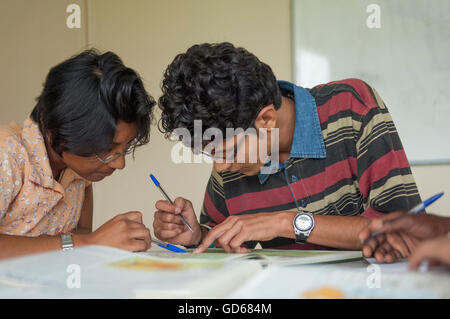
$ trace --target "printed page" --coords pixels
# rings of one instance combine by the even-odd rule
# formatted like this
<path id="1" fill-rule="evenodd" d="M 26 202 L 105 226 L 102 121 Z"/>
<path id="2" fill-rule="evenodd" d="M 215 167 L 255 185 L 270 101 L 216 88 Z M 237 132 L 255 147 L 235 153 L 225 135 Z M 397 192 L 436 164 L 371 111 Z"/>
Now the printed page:
<path id="1" fill-rule="evenodd" d="M 239 289 L 230 295 L 230 298 L 256 299 L 273 298 L 326 299 L 393 298 L 450 298 L 450 277 L 448 273 L 436 272 L 409 272 L 401 273 L 377 269 L 373 267 L 354 269 L 335 264 L 333 265 L 308 265 L 297 267 L 270 267 L 255 276 L 252 281 L 245 284 Z M 272 293 L 276 291 L 276 296 Z"/>
<path id="2" fill-rule="evenodd" d="M 153 256 L 158 256 L 168 258 L 204 260 L 213 260 L 225 262 L 229 262 L 235 260 L 254 260 L 259 261 L 264 265 L 274 264 L 277 265 L 294 265 L 322 263 L 348 261 L 361 259 L 363 254 L 359 251 L 332 251 L 326 250 L 322 251 L 318 250 L 294 250 L 260 249 L 255 249 L 249 253 L 239 254 L 226 253 L 223 249 L 212 248 L 201 254 L 192 254 L 191 251 L 184 254 L 180 254 L 166 251 L 150 252 L 151 251 L 144 253 Z"/>
<path id="3" fill-rule="evenodd" d="M 362 258 L 362 251 L 346 251 L 314 250 L 292 250 L 262 249 L 260 250 L 254 250 L 255 253 L 268 257 L 273 265 L 299 265 L 323 263 L 327 263 L 348 261 L 357 260 Z"/>
<path id="4" fill-rule="evenodd" d="M 257 263 L 248 262 L 242 263 L 224 263 L 219 261 L 189 260 L 172 259 L 133 253 L 111 248 L 98 246 L 88 246 L 64 252 L 60 251 L 6 260 L 0 263 L 0 297 L 5 298 L 58 298 L 87 298 L 219 298 L 231 292 L 263 268 Z"/>

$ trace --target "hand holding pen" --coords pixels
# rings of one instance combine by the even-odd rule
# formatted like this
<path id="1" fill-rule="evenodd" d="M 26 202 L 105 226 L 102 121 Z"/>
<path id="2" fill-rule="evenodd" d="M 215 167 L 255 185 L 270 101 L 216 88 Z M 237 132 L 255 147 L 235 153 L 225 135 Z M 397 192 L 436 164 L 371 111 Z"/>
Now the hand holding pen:
<path id="1" fill-rule="evenodd" d="M 150 177 L 154 183 L 156 187 L 158 187 L 161 192 L 167 200 L 172 205 L 174 205 L 174 203 L 167 194 L 164 190 L 159 182 L 154 176 L 153 174 L 150 174 Z M 192 233 L 194 231 L 187 221 L 184 216 L 180 213 L 179 217 L 180 216 L 183 222 L 188 228 Z"/>
<path id="2" fill-rule="evenodd" d="M 201 238 L 201 230 L 195 213 L 192 204 L 189 200 L 179 197 L 172 201 L 153 175 L 150 175 L 153 181 L 167 200 L 161 200 L 157 201 L 155 206 L 157 210 L 154 215 L 153 227 L 155 236 L 162 240 L 173 244 L 187 246 L 197 245 Z"/>
<path id="3" fill-rule="evenodd" d="M 411 214 L 419 214 L 425 211 L 425 209 L 441 197 L 442 197 L 444 193 L 443 192 L 435 195 L 429 198 L 428 199 L 412 208 L 408 213 Z M 367 243 L 370 239 L 374 238 L 374 237 L 383 233 L 383 230 L 379 230 L 375 231 L 372 233 L 370 235 L 363 243 L 363 245 Z"/>
<path id="4" fill-rule="evenodd" d="M 419 243 L 424 240 L 445 234 L 450 231 L 450 218 L 446 218 L 430 214 L 422 214 L 425 208 L 442 196 L 442 192 L 430 198 L 418 205 L 408 212 L 399 211 L 390 213 L 383 217 L 373 220 L 370 225 L 359 234 L 359 239 L 361 240 L 363 253 L 365 257 L 370 257 L 374 256 L 379 262 L 392 262 L 398 259 L 409 257 L 412 252 Z"/>

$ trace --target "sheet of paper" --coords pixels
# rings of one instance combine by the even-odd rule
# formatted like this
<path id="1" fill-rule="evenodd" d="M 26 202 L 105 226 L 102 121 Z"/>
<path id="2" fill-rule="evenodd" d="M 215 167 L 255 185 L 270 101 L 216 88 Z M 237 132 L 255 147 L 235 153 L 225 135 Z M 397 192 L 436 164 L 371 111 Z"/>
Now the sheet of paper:
<path id="1" fill-rule="evenodd" d="M 56 298 L 60 297 L 81 298 L 92 297 L 105 298 L 220 298 L 228 294 L 263 268 L 257 263 L 250 262 L 225 264 L 219 261 L 185 260 L 146 256 L 106 247 L 96 246 L 88 246 L 64 252 L 60 251 L 12 259 L 0 262 L 0 280 L 3 284 L 0 288 L 0 297 L 9 298 L 19 298 L 38 297 L 44 291 L 45 298 Z M 70 283 L 74 276 L 73 269 L 77 269 L 79 277 L 79 287 L 71 287 Z"/>
<path id="2" fill-rule="evenodd" d="M 449 273 L 387 272 L 376 272 L 371 268 L 356 270 L 336 265 L 316 266 L 306 265 L 295 267 L 269 267 L 264 272 L 260 273 L 252 280 L 233 293 L 230 298 L 258 299 L 271 298 L 311 298 L 315 299 L 368 298 L 450 298 L 450 277 Z"/>

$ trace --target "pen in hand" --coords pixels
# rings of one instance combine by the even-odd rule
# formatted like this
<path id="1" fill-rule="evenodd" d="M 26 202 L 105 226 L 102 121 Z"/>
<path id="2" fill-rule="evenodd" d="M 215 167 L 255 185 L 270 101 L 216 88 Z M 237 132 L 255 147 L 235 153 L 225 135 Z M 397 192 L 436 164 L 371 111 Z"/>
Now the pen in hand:
<path id="1" fill-rule="evenodd" d="M 443 196 L 444 192 L 441 192 L 429 198 L 428 199 L 412 208 L 408 213 L 413 214 L 418 214 L 426 210 L 425 209 L 425 208 L 432 204 L 442 196 Z M 367 244 L 372 238 L 383 233 L 383 231 L 374 231 L 362 244 L 363 246 Z"/>
<path id="2" fill-rule="evenodd" d="M 154 176 L 153 174 L 150 174 L 150 177 L 155 185 L 155 186 L 159 188 L 163 195 L 169 202 L 172 205 L 174 205 L 173 201 L 172 201 L 162 187 L 159 182 Z M 180 213 L 180 216 L 183 222 L 188 228 L 192 233 L 194 231 L 187 221 L 184 216 Z"/>

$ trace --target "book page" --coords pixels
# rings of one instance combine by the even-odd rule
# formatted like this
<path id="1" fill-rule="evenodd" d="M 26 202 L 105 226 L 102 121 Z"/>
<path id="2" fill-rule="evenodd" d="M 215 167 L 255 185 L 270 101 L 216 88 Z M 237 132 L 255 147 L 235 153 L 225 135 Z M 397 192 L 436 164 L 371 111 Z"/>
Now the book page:
<path id="1" fill-rule="evenodd" d="M 273 291 L 277 292 L 276 298 L 327 299 L 335 299 L 384 298 L 411 298 L 415 299 L 428 298 L 450 298 L 450 278 L 447 273 L 435 272 L 424 273 L 416 272 L 403 272 L 384 270 L 377 272 L 372 268 L 366 267 L 354 268 L 329 264 L 317 266 L 307 265 L 299 267 L 270 267 L 255 276 L 252 281 L 246 283 L 231 295 L 230 298 L 257 299 L 274 298 Z"/>
<path id="2" fill-rule="evenodd" d="M 362 258 L 362 253 L 359 251 L 332 251 L 326 250 L 322 251 L 318 250 L 291 250 L 269 249 L 256 249 L 248 253 L 239 254 L 227 253 L 222 249 L 216 248 L 211 248 L 206 250 L 206 252 L 199 254 L 192 254 L 190 250 L 187 254 L 179 254 L 166 251 L 150 252 L 143 253 L 153 256 L 158 256 L 168 258 L 200 260 L 213 260 L 225 262 L 229 262 L 235 260 L 258 260 L 265 265 L 271 264 L 282 265 L 280 264 L 286 265 L 290 264 L 295 265 L 334 262 L 356 260 Z"/>
<path id="3" fill-rule="evenodd" d="M 191 260 L 170 259 L 128 252 L 107 247 L 95 246 L 87 246 L 68 251 L 60 251 L 11 259 L 0 262 L 0 282 L 3 287 L 8 287 L 12 289 L 0 289 L 0 298 L 27 298 L 36 294 L 35 299 L 43 290 L 45 298 L 86 298 L 86 296 L 100 298 L 219 298 L 229 293 L 263 268 L 257 263 L 250 262 L 225 264 L 219 261 Z M 79 287 L 71 287 L 74 272 L 69 268 L 78 269 L 79 281 Z"/>

